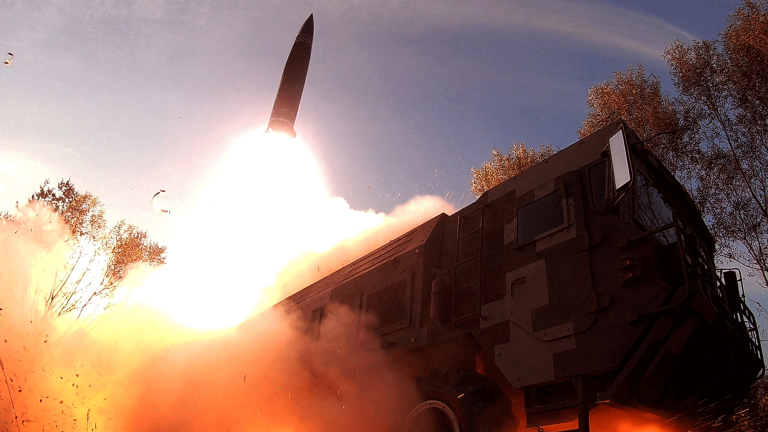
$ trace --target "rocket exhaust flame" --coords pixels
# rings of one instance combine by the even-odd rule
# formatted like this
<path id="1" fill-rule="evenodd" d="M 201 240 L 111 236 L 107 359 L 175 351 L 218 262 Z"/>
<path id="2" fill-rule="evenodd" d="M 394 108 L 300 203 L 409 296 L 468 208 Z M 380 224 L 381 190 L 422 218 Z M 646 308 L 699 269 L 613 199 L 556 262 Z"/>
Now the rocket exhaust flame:
<path id="1" fill-rule="evenodd" d="M 342 266 L 341 260 L 350 260 L 387 241 L 383 237 L 394 231 L 403 232 L 441 212 L 452 212 L 454 208 L 438 198 L 417 198 L 389 214 L 352 210 L 342 198 L 329 196 L 323 175 L 307 145 L 282 134 L 263 134 L 253 131 L 235 140 L 199 195 L 196 205 L 188 213 L 173 213 L 178 235 L 168 245 L 167 264 L 134 291 L 133 297 L 166 312 L 185 325 L 200 329 L 218 329 L 235 326 L 254 313 L 269 307 L 301 287 L 296 281 L 313 281 Z M 351 244 L 344 242 L 365 233 L 367 241 Z M 340 243 L 339 251 L 329 254 L 320 254 Z"/>
<path id="2" fill-rule="evenodd" d="M 405 228 L 402 223 L 414 225 L 441 211 L 451 211 L 450 206 L 438 199 L 418 200 L 389 216 L 371 211 L 354 211 L 341 197 L 329 197 L 322 174 L 307 146 L 300 141 L 277 134 L 264 135 L 252 132 L 237 139 L 207 183 L 194 208 L 185 214 L 175 214 L 178 236 L 169 243 L 167 263 L 134 293 L 134 297 L 169 313 L 185 325 L 203 329 L 231 327 L 238 324 L 255 311 L 264 310 L 289 293 L 286 279 L 292 279 L 286 267 L 297 271 L 315 262 L 312 273 L 304 276 L 317 278 L 340 266 L 336 260 L 318 255 L 339 243 L 379 226 L 388 230 Z M 343 250 L 362 252 L 359 245 L 354 247 L 345 246 Z M 372 237 L 379 239 L 382 233 Z"/>

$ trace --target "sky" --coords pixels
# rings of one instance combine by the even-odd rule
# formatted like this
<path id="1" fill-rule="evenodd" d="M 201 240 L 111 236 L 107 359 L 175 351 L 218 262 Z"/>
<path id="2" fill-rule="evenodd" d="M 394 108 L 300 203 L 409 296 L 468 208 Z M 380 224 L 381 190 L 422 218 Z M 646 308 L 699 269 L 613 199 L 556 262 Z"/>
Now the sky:
<path id="1" fill-rule="evenodd" d="M 295 129 L 315 160 L 328 195 L 341 198 L 353 211 L 387 213 L 419 195 L 435 195 L 459 209 L 475 200 L 469 191 L 470 170 L 488 160 L 492 148 L 507 149 L 513 141 L 564 148 L 578 139 L 576 133 L 587 113 L 587 89 L 638 63 L 661 78 L 667 90 L 673 91 L 662 52 L 675 41 L 717 37 L 738 2 L 733 0 L 604 1 L 517 0 L 373 1 L 106 0 L 0 1 L 0 53 L 14 52 L 13 64 L 0 68 L 0 211 L 24 202 L 45 179 L 71 179 L 79 189 L 90 191 L 103 201 L 111 221 L 127 219 L 161 242 L 171 242 L 179 228 L 170 217 L 153 209 L 151 197 L 162 188 L 164 204 L 174 215 L 190 213 L 240 137 L 265 128 L 287 54 L 300 27 L 309 14 L 314 13 L 315 33 L 312 57 Z M 291 157 L 255 162 L 283 167 L 277 174 L 225 185 L 217 205 L 222 224 L 235 212 L 280 214 L 283 209 L 272 200 L 284 182 L 304 166 Z"/>
<path id="2" fill-rule="evenodd" d="M 676 40 L 716 37 L 735 1 L 491 1 L 390 1 L 30 1 L 3 1 L 0 10 L 0 52 L 14 52 L 14 62 L 0 73 L 0 163 L 0 207 L 8 207 L 27 198 L 45 178 L 66 178 L 101 198 L 114 219 L 127 218 L 165 241 L 163 221 L 147 203 L 156 190 L 166 189 L 177 211 L 184 211 L 236 136 L 265 126 L 284 63 L 298 29 L 311 12 L 316 26 L 312 60 L 296 125 L 299 137 L 311 147 L 333 195 L 342 197 L 355 209 L 387 212 L 417 194 L 438 194 L 460 208 L 474 201 L 468 190 L 471 169 L 488 158 L 493 147 L 507 149 L 513 140 L 535 146 L 545 142 L 561 149 L 577 140 L 576 131 L 588 112 L 585 103 L 588 87 L 612 77 L 613 72 L 640 63 L 669 83 L 662 51 Z"/>

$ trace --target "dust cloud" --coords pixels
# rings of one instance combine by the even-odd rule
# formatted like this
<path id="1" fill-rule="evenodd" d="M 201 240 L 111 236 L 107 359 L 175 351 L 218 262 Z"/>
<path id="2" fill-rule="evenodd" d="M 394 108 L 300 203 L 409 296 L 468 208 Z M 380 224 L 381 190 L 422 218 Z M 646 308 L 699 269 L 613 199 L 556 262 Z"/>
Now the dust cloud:
<path id="1" fill-rule="evenodd" d="M 370 317 L 354 313 L 340 306 L 331 310 L 321 327 L 308 332 L 300 320 L 281 308 L 272 308 L 230 330 L 204 331 L 189 329 L 154 309 L 128 298 L 113 310 L 90 321 L 51 316 L 44 308 L 45 295 L 66 256 L 66 230 L 56 216 L 43 206 L 31 205 L 23 208 L 17 220 L 0 223 L 0 335 L 3 381 L 0 385 L 0 428 L 4 431 L 97 431 L 254 430 L 285 431 L 394 430 L 418 401 L 414 382 L 381 350 L 378 340 L 367 330 L 373 323 Z M 402 214 L 393 214 L 377 235 L 386 236 L 421 218 L 419 211 L 430 212 L 428 198 L 401 210 Z M 141 286 L 146 270 L 141 268 L 128 280 L 129 284 Z M 370 245 L 345 248 L 348 258 L 376 242 L 372 239 Z M 416 220 L 402 216 L 412 211 Z"/>
<path id="2" fill-rule="evenodd" d="M 137 386 L 129 392 L 134 396 L 122 424 L 128 423 L 139 430 L 260 430 L 319 431 L 360 430 L 382 431 L 396 429 L 416 400 L 416 391 L 410 382 L 382 352 L 375 339 L 357 332 L 357 326 L 349 323 L 362 318 L 341 307 L 331 311 L 328 320 L 319 331 L 308 334 L 292 320 L 276 309 L 271 309 L 242 325 L 232 334 L 205 341 L 179 346 L 141 368 L 134 376 Z"/>

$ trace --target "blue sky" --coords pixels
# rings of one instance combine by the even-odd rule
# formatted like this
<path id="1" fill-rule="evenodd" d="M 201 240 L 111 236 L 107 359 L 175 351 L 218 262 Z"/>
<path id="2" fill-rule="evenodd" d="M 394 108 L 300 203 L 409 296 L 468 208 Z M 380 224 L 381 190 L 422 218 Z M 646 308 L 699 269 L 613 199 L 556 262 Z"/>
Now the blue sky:
<path id="1" fill-rule="evenodd" d="M 316 31 L 313 56 L 296 128 L 319 160 L 333 194 L 345 198 L 353 208 L 387 212 L 416 194 L 447 196 L 459 208 L 473 201 L 468 189 L 471 168 L 487 159 L 493 147 L 505 149 L 514 141 L 565 147 L 576 140 L 576 130 L 588 112 L 585 103 L 587 88 L 638 62 L 668 81 L 662 51 L 676 39 L 715 38 L 733 7 L 733 1 L 492 1 L 356 1 L 223 1 L 69 1 L 4 2 L 0 12 L 0 51 L 15 52 L 14 63 L 0 74 L 0 148 L 6 161 L 24 158 L 24 176 L 2 175 L 1 206 L 24 200 L 44 178 L 68 178 L 102 198 L 115 218 L 126 217 L 164 237 L 145 198 L 164 187 L 182 209 L 237 134 L 265 125 L 285 59 L 297 30 L 308 14 L 315 13 Z"/>
<path id="2" fill-rule="evenodd" d="M 297 31 L 310 12 L 316 17 L 313 53 L 296 130 L 316 158 L 330 194 L 344 199 L 352 209 L 387 212 L 417 195 L 434 194 L 461 208 L 474 200 L 468 189 L 471 168 L 487 160 L 493 147 L 507 149 L 513 140 L 535 146 L 545 142 L 561 149 L 577 140 L 576 132 L 588 112 L 585 102 L 589 87 L 613 76 L 613 72 L 640 63 L 663 79 L 666 89 L 672 90 L 662 52 L 677 39 L 715 38 L 738 2 L 729 0 L 605 1 L 598 0 L 356 1 L 216 1 L 200 0 L 0 1 L 0 52 L 14 52 L 13 64 L 0 69 L 0 210 L 24 201 L 44 179 L 71 178 L 79 188 L 91 191 L 105 203 L 111 220 L 126 218 L 163 243 L 172 237 L 173 227 L 150 206 L 150 197 L 160 189 L 168 190 L 167 199 L 177 213 L 189 210 L 235 138 L 252 129 L 264 129 L 286 57 Z M 232 184 L 244 200 L 258 202 L 260 211 L 275 212 L 259 189 L 276 185 Z M 277 160 L 285 165 L 285 176 L 291 176 L 291 160 Z"/>

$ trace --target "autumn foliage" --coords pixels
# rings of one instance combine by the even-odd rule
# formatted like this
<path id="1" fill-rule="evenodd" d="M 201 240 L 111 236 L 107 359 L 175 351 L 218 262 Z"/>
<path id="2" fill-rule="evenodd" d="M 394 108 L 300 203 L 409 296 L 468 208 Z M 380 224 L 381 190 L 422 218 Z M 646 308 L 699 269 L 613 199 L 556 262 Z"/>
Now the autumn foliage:
<path id="1" fill-rule="evenodd" d="M 78 317 L 100 312 L 113 306 L 116 295 L 131 268 L 139 265 L 158 266 L 164 264 L 166 247 L 151 240 L 146 232 L 122 219 L 111 227 L 107 225 L 103 203 L 88 191 L 78 191 L 71 181 L 62 179 L 54 188 L 47 179 L 30 198 L 29 203 L 39 202 L 51 208 L 61 219 L 69 233 L 66 241 L 67 249 L 67 258 L 55 272 L 51 285 L 41 288 L 46 312 L 58 316 L 74 314 Z M 22 223 L 12 212 L 5 212 L 1 216 L 8 223 Z"/>
<path id="2" fill-rule="evenodd" d="M 673 97 L 661 91 L 660 79 L 640 66 L 616 73 L 613 79 L 590 88 L 587 101 L 590 111 L 579 134 L 585 136 L 613 119 L 623 118 L 654 151 L 687 188 L 698 205 L 718 242 L 719 255 L 726 260 L 738 262 L 749 269 L 750 276 L 756 276 L 763 287 L 768 287 L 768 68 L 768 1 L 747 1 L 729 17 L 727 27 L 716 40 L 695 40 L 689 43 L 678 41 L 664 52 L 677 94 Z"/>
<path id="3" fill-rule="evenodd" d="M 674 172 L 682 183 L 689 185 L 692 176 L 691 172 L 699 156 L 699 149 L 690 138 L 689 130 L 693 127 L 689 112 L 674 98 L 662 91 L 660 78 L 652 73 L 646 72 L 642 64 L 635 67 L 630 67 L 624 72 L 616 71 L 612 80 L 595 85 L 588 91 L 587 104 L 591 108 L 578 133 L 580 139 L 588 136 L 613 120 L 620 118 L 624 120 L 642 140 L 647 140 L 647 143 L 670 171 Z"/>
<path id="4" fill-rule="evenodd" d="M 472 168 L 472 177 L 470 183 L 470 190 L 475 196 L 479 196 L 487 190 L 516 175 L 527 168 L 545 159 L 555 153 L 550 145 L 540 145 L 538 150 L 531 148 L 527 148 L 523 142 L 518 144 L 513 142 L 507 154 L 504 154 L 496 148 L 492 149 L 491 159 L 483 164 L 480 168 Z"/>

